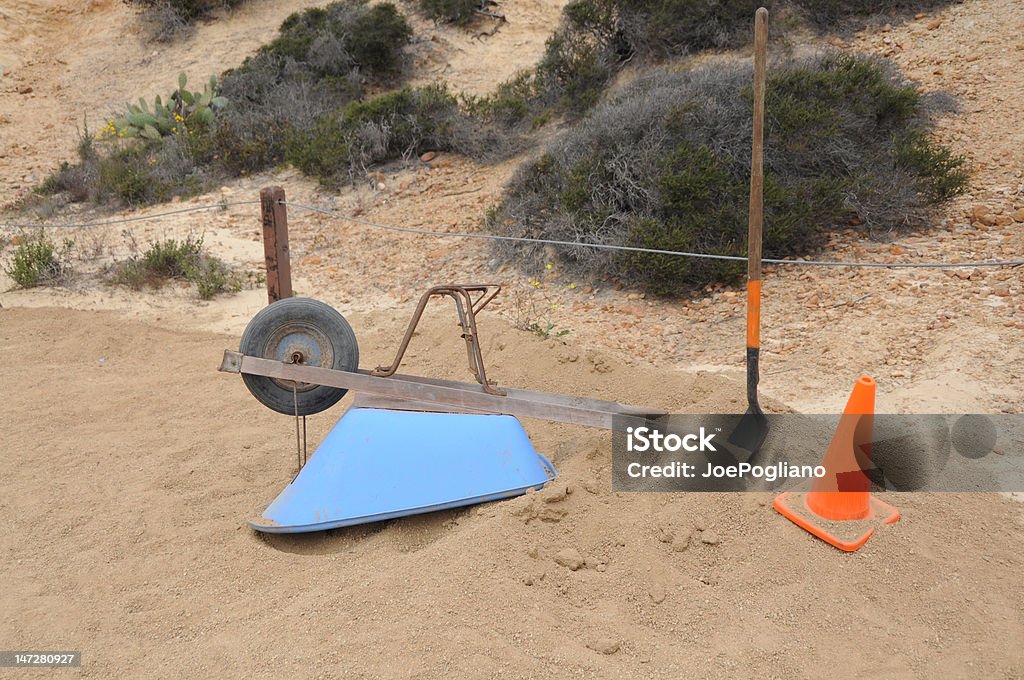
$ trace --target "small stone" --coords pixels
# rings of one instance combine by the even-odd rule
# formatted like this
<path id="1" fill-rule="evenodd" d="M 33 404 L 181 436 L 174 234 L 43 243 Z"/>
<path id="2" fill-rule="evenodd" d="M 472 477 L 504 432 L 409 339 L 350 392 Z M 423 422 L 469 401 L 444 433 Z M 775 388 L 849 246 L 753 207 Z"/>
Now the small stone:
<path id="1" fill-rule="evenodd" d="M 619 651 L 621 645 L 620 641 L 612 638 L 602 638 L 586 644 L 588 647 L 593 650 L 602 654 L 611 655 Z"/>
<path id="2" fill-rule="evenodd" d="M 534 559 L 538 557 L 539 553 L 538 549 L 536 546 L 532 546 L 527 552 L 528 556 Z"/>
<path id="3" fill-rule="evenodd" d="M 385 191 L 387 187 L 386 187 L 385 183 L 381 182 L 378 182 L 376 186 L 376 190 L 380 192 Z"/>
<path id="4" fill-rule="evenodd" d="M 589 556 L 584 559 L 584 566 L 589 569 L 597 569 L 600 563 L 596 558 Z"/>
<path id="5" fill-rule="evenodd" d="M 707 530 L 701 533 L 701 542 L 708 545 L 717 545 L 719 542 L 719 538 L 716 533 L 710 530 Z"/>
<path id="6" fill-rule="evenodd" d="M 533 577 L 528 575 L 528 576 L 524 577 L 523 582 L 526 586 L 531 586 L 535 583 Z"/>
<path id="7" fill-rule="evenodd" d="M 990 214 L 984 214 L 986 215 L 979 216 L 977 221 L 982 225 L 988 227 L 995 226 L 997 222 L 997 216 Z"/>
<path id="8" fill-rule="evenodd" d="M 655 583 L 649 588 L 648 593 L 654 603 L 659 604 L 665 600 L 666 596 L 666 590 L 663 584 Z"/>
<path id="9" fill-rule="evenodd" d="M 544 494 L 543 499 L 545 503 L 556 503 L 564 501 L 571 492 L 570 487 L 567 485 L 562 484 L 554 487 L 548 486 L 548 492 Z"/>
<path id="10" fill-rule="evenodd" d="M 426 163 L 431 161 L 437 156 L 436 152 L 431 151 L 427 151 L 420 156 L 420 161 Z"/>
<path id="11" fill-rule="evenodd" d="M 558 564 L 566 567 L 572 571 L 580 569 L 584 564 L 584 560 L 579 551 L 574 548 L 567 548 L 558 552 L 554 557 L 554 561 Z"/>
<path id="12" fill-rule="evenodd" d="M 537 513 L 537 518 L 544 522 L 559 522 L 568 514 L 567 510 L 561 508 L 548 506 Z"/>
<path id="13" fill-rule="evenodd" d="M 970 214 L 972 221 L 979 221 L 982 216 L 988 215 L 990 211 L 988 207 L 984 205 L 980 204 L 974 206 L 971 211 Z"/>
<path id="14" fill-rule="evenodd" d="M 1024 223 L 1024 207 L 1012 213 L 1011 217 L 1017 222 Z"/>
<path id="15" fill-rule="evenodd" d="M 22 86 L 17 89 L 17 94 L 24 95 L 29 94 L 33 92 L 33 88 L 30 86 Z"/>
<path id="16" fill-rule="evenodd" d="M 596 570 L 597 571 L 601 573 L 603 573 L 607 571 L 607 564 L 602 562 L 597 565 Z"/>
<path id="17" fill-rule="evenodd" d="M 1004 285 L 997 285 L 993 290 L 994 295 L 1001 297 L 1008 297 L 1010 293 L 1009 288 Z"/>
<path id="18" fill-rule="evenodd" d="M 942 19 L 935 19 L 927 24 L 926 27 L 927 30 L 934 30 L 940 27 L 942 23 Z"/>
<path id="19" fill-rule="evenodd" d="M 687 550 L 691 542 L 692 532 L 688 530 L 679 532 L 677 534 L 672 542 L 672 550 L 675 552 L 683 552 Z"/>

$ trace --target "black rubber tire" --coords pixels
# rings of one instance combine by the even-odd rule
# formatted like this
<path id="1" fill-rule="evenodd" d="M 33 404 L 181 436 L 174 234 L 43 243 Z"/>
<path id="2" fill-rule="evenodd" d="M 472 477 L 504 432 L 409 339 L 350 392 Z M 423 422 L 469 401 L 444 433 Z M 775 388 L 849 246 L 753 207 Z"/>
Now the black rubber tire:
<path id="1" fill-rule="evenodd" d="M 242 334 L 240 345 L 241 354 L 289 362 L 292 351 L 302 350 L 304 364 L 344 371 L 354 371 L 358 368 L 359 356 L 357 340 L 350 325 L 340 313 L 325 303 L 310 298 L 285 298 L 269 305 L 254 316 Z M 292 381 L 283 381 L 262 376 L 241 374 L 245 385 L 257 400 L 272 410 L 294 416 L 298 399 L 298 415 L 310 415 L 321 412 L 334 405 L 346 394 L 347 390 L 328 386 L 300 384 L 294 392 Z"/>

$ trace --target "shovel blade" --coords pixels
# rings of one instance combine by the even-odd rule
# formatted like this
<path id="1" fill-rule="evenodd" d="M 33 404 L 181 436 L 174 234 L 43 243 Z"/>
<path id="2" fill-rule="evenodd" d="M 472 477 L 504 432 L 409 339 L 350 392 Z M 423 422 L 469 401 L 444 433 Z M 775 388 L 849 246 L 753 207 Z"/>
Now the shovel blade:
<path id="1" fill-rule="evenodd" d="M 737 458 L 737 462 L 748 462 L 760 449 L 768 435 L 769 427 L 767 419 L 760 410 L 749 409 L 742 417 L 737 425 L 726 441 L 734 448 L 734 454 Z"/>

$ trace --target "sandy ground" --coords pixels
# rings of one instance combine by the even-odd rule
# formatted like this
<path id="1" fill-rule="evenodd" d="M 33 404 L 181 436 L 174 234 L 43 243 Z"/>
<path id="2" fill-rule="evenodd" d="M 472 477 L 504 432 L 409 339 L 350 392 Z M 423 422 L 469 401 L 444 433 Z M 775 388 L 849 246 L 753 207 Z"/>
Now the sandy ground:
<path id="1" fill-rule="evenodd" d="M 0 309 L 0 349 L 5 357 L 36 357 L 30 362 L 5 361 L 0 367 L 5 461 L 0 504 L 4 606 L 0 637 L 6 647 L 82 649 L 85 677 L 470 677 L 811 677 L 823 666 L 842 667 L 847 677 L 1019 677 L 1024 672 L 1023 631 L 1020 556 L 1024 550 L 1020 506 L 994 495 L 899 495 L 903 521 L 876 534 L 859 553 L 841 555 L 772 512 L 767 495 L 631 495 L 610 493 L 608 438 L 596 431 L 531 422 L 526 425 L 537 448 L 551 455 L 562 477 L 540 493 L 485 506 L 303 536 L 267 539 L 246 528 L 243 520 L 273 498 L 295 470 L 291 419 L 262 409 L 236 377 L 215 372 L 221 349 L 235 345 L 236 336 L 170 331 L 107 312 Z M 486 315 L 486 352 L 493 373 L 505 382 L 702 411 L 741 409 L 732 386 L 713 376 L 624 368 L 599 353 L 585 353 L 504 327 L 499 318 Z M 409 370 L 461 378 L 461 348 L 449 320 L 433 319 L 416 342 Z M 399 318 L 351 314 L 368 365 L 389 358 Z M 576 549 L 591 564 L 573 572 L 552 560 L 563 549 Z M 311 420 L 314 441 L 329 427 L 339 408 Z"/>
<path id="2" fill-rule="evenodd" d="M 759 495 L 618 495 L 610 492 L 608 437 L 592 430 L 527 422 L 534 444 L 560 467 L 560 482 L 540 494 L 478 508 L 287 539 L 264 539 L 243 524 L 275 496 L 294 472 L 292 420 L 261 408 L 236 378 L 214 372 L 220 357 L 266 300 L 259 289 L 202 302 L 181 285 L 137 293 L 108 287 L 91 275 L 127 252 L 126 231 L 140 243 L 202 231 L 211 250 L 245 272 L 262 266 L 257 205 L 67 232 L 76 242 L 75 279 L 68 286 L 15 292 L 0 273 L 0 446 L 6 453 L 0 483 L 0 577 L 5 593 L 0 647 L 74 647 L 86 653 L 82 675 L 165 677 L 260 675 L 310 677 L 809 677 L 828 664 L 857 677 L 1024 677 L 1021 506 L 994 495 L 898 495 L 903 521 L 878 533 L 858 554 L 842 555 L 791 526 Z M 499 281 L 507 287 L 483 322 L 488 370 L 504 384 L 700 412 L 743 410 L 743 292 L 723 289 L 689 300 L 655 300 L 605 281 L 577 281 L 557 267 L 536 277 L 494 265 L 492 252 L 481 242 L 395 234 L 291 208 L 289 212 L 295 288 L 338 307 L 354 323 L 366 366 L 389 359 L 418 293 L 433 283 Z M 876 377 L 880 412 L 1021 412 L 1024 316 L 1024 271 L 1012 270 L 929 271 L 816 269 L 768 268 L 764 290 L 762 388 L 771 410 L 825 411 L 840 408 L 858 374 Z M 270 37 L 286 14 L 317 2 L 253 0 L 173 46 L 144 44 L 133 12 L 114 0 L 31 0 L 0 8 L 0 189 L 22 193 L 75 149 L 74 125 L 107 117 L 123 100 L 164 92 L 182 68 L 195 78 L 232 66 Z M 975 174 L 973 190 L 920 234 L 836 235 L 835 259 L 872 261 L 1018 259 L 1024 250 L 1024 226 L 1011 216 L 1024 206 L 1024 112 L 1015 104 L 1024 58 L 1014 0 L 967 0 L 940 12 L 839 43 L 893 57 L 926 89 L 947 88 L 962 98 L 962 113 L 939 121 L 938 136 L 968 157 Z M 328 194 L 289 169 L 240 179 L 196 199 L 137 212 L 257 199 L 260 187 L 279 183 L 292 201 L 326 206 L 376 222 L 454 231 L 474 231 L 520 160 L 489 167 L 443 154 L 431 162 L 384 169 L 365 183 Z M 460 89 L 479 93 L 536 59 L 562 4 L 559 0 L 508 1 L 500 6 L 510 22 L 489 38 L 417 20 L 416 79 L 444 78 Z M 463 350 L 449 319 L 432 317 L 411 350 L 409 371 L 465 380 Z M 569 334 L 552 341 L 512 328 L 516 321 L 550 323 Z M 345 406 L 311 419 L 311 441 L 320 441 Z M 571 572 L 552 558 L 571 547 L 591 564 Z M 18 230 L 0 228 L 0 246 Z"/>

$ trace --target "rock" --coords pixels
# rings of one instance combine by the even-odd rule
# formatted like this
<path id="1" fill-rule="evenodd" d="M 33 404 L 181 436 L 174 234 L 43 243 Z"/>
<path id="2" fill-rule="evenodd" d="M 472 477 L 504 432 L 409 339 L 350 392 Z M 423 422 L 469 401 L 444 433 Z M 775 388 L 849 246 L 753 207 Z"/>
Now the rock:
<path id="1" fill-rule="evenodd" d="M 926 24 L 926 29 L 930 31 L 938 29 L 942 23 L 942 19 L 936 19 Z"/>
<path id="2" fill-rule="evenodd" d="M 979 221 L 982 216 L 988 215 L 990 211 L 988 207 L 984 205 L 978 204 L 973 207 L 970 213 L 970 218 L 974 221 Z"/>
<path id="3" fill-rule="evenodd" d="M 527 552 L 528 556 L 535 559 L 538 557 L 539 553 L 538 549 L 536 546 L 532 546 Z"/>
<path id="4" fill-rule="evenodd" d="M 548 486 L 543 497 L 544 503 L 556 503 L 564 501 L 571 493 L 571 488 L 565 484 L 561 484 L 556 486 Z"/>
<path id="5" fill-rule="evenodd" d="M 657 583 L 653 583 L 648 590 L 648 593 L 654 603 L 659 604 L 665 600 L 666 596 L 666 590 L 663 584 Z"/>
<path id="6" fill-rule="evenodd" d="M 691 530 L 687 529 L 682 531 L 677 532 L 672 542 L 671 547 L 674 552 L 683 552 L 688 549 L 691 542 L 692 534 Z"/>
<path id="7" fill-rule="evenodd" d="M 537 518 L 544 522 L 549 522 L 554 523 L 559 522 L 568 514 L 567 510 L 555 507 L 545 507 L 537 513 Z"/>
<path id="8" fill-rule="evenodd" d="M 988 227 L 995 226 L 997 222 L 998 216 L 990 214 L 985 214 L 978 217 L 977 220 L 981 225 Z"/>
<path id="9" fill-rule="evenodd" d="M 717 545 L 719 542 L 719 538 L 715 532 L 711 530 L 706 530 L 701 533 L 701 542 L 708 545 Z"/>
<path id="10" fill-rule="evenodd" d="M 1017 222 L 1024 223 L 1024 207 L 1012 213 L 1011 217 Z"/>
<path id="11" fill-rule="evenodd" d="M 567 548 L 558 552 L 554 557 L 554 561 L 558 564 L 566 567 L 572 571 L 580 569 L 584 564 L 584 560 L 579 551 L 574 548 Z"/>
<path id="12" fill-rule="evenodd" d="M 22 86 L 17 89 L 17 94 L 24 95 L 29 94 L 33 92 L 33 88 L 30 86 Z"/>
<path id="13" fill-rule="evenodd" d="M 380 192 L 385 191 L 387 187 L 386 188 L 386 184 L 382 182 L 378 182 L 376 185 L 376 190 Z"/>
<path id="14" fill-rule="evenodd" d="M 431 151 L 427 151 L 420 156 L 420 161 L 426 163 L 431 161 L 437 156 L 436 152 Z"/>
<path id="15" fill-rule="evenodd" d="M 589 569 L 597 569 L 600 563 L 596 558 L 589 556 L 584 559 L 584 566 Z"/>
<path id="16" fill-rule="evenodd" d="M 605 655 L 609 655 L 614 654 L 619 651 L 621 645 L 620 641 L 612 638 L 601 638 L 587 644 L 588 648 Z"/>
<path id="17" fill-rule="evenodd" d="M 1001 297 L 1008 297 L 1010 293 L 1009 288 L 1004 285 L 997 285 L 993 290 L 994 295 Z"/>

